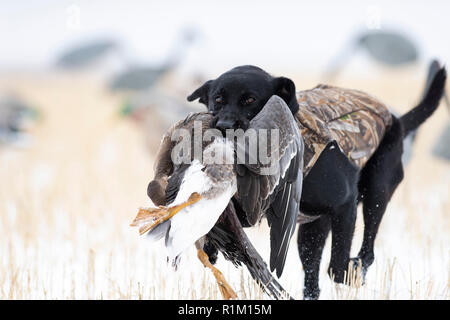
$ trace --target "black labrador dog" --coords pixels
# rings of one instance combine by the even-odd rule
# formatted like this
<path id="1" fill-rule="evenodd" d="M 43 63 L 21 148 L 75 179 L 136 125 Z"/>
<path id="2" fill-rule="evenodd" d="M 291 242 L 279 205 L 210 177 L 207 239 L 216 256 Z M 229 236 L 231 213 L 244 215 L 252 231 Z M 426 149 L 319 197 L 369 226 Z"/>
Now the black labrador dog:
<path id="1" fill-rule="evenodd" d="M 299 253 L 305 274 L 304 299 L 317 299 L 319 295 L 319 269 L 322 253 L 326 238 L 331 230 L 332 238 L 331 259 L 328 272 L 335 282 L 343 283 L 349 266 L 361 265 L 363 276 L 374 260 L 374 243 L 381 220 L 388 204 L 395 190 L 403 178 L 402 154 L 403 150 L 403 140 L 408 133 L 418 128 L 437 108 L 444 89 L 446 78 L 446 70 L 442 67 L 436 73 L 421 102 L 409 112 L 399 118 L 392 116 L 393 120 L 376 151 L 362 169 L 357 169 L 338 148 L 327 146 L 309 173 L 304 179 L 300 210 L 303 214 L 320 217 L 312 222 L 300 225 L 298 235 L 298 243 Z M 274 77 L 258 67 L 248 65 L 237 67 L 223 74 L 215 80 L 208 81 L 190 95 L 188 101 L 198 99 L 215 115 L 212 126 L 222 130 L 240 128 L 245 129 L 251 120 L 263 107 L 272 95 L 278 95 L 286 102 L 293 114 L 297 113 L 299 106 L 296 99 L 296 88 L 292 80 L 284 77 Z M 357 206 L 360 202 L 363 206 L 364 226 L 364 236 L 362 246 L 357 257 L 350 259 L 350 251 L 355 225 Z M 213 249 L 204 247 L 213 262 L 218 254 Z M 243 227 L 249 227 L 248 223 L 242 220 Z"/>

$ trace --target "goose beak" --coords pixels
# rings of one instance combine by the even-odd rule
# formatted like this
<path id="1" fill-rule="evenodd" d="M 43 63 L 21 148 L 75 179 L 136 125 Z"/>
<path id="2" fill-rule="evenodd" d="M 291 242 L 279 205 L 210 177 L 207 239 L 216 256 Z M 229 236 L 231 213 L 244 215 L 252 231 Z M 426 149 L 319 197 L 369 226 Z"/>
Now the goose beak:
<path id="1" fill-rule="evenodd" d="M 198 193 L 194 192 L 189 198 L 188 200 L 178 205 L 172 206 L 160 206 L 157 208 L 141 208 L 138 213 L 136 217 L 130 225 L 130 226 L 135 227 L 139 227 L 139 234 L 141 235 L 147 232 L 154 227 L 171 218 L 180 211 L 186 207 L 195 203 L 199 201 L 202 197 Z"/>

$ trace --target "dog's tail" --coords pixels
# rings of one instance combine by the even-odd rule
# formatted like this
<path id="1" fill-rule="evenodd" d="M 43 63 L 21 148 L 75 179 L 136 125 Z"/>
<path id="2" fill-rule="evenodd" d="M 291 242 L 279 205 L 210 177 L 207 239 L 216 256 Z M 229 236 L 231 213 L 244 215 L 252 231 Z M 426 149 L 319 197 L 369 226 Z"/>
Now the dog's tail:
<path id="1" fill-rule="evenodd" d="M 420 103 L 414 108 L 399 118 L 402 124 L 404 129 L 404 138 L 411 132 L 417 129 L 426 119 L 430 117 L 437 108 L 439 104 L 440 100 L 444 93 L 447 74 L 446 73 L 445 67 L 439 67 L 439 69 L 432 71 L 434 74 L 429 74 L 429 80 L 422 99 Z"/>

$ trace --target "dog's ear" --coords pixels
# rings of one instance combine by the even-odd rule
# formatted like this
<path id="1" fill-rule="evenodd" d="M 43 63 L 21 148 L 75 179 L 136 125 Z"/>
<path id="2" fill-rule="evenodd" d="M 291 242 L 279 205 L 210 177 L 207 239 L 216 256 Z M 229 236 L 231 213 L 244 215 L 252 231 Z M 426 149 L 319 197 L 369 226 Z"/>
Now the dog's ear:
<path id="1" fill-rule="evenodd" d="M 283 77 L 278 77 L 273 79 L 274 87 L 274 93 L 283 99 L 291 110 L 293 114 L 297 113 L 299 107 L 296 96 L 296 90 L 294 82 L 291 79 Z"/>
<path id="2" fill-rule="evenodd" d="M 190 95 L 187 98 L 188 101 L 193 101 L 199 98 L 199 102 L 208 106 L 208 102 L 209 98 L 208 94 L 210 85 L 211 84 L 213 80 L 208 80 L 210 81 L 205 82 L 202 86 L 197 89 Z"/>

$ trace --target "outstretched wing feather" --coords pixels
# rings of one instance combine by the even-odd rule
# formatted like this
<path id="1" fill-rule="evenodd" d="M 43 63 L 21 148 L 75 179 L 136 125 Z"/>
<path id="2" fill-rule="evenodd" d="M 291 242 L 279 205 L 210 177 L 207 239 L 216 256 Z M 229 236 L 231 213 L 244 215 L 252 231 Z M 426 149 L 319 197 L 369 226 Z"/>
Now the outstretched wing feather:
<path id="1" fill-rule="evenodd" d="M 303 177 L 301 171 L 303 167 L 303 141 L 295 120 L 290 110 L 282 99 L 274 95 L 267 103 L 263 109 L 250 123 L 249 129 L 255 129 L 258 133 L 258 147 L 261 138 L 266 138 L 270 162 L 262 164 L 259 160 L 255 163 L 242 165 L 248 170 L 239 170 L 237 179 L 238 187 L 237 199 L 246 214 L 248 223 L 252 225 L 261 219 L 263 212 L 265 211 L 271 230 L 271 248 L 270 269 L 276 271 L 279 277 L 283 270 L 290 239 L 295 229 L 299 208 Z M 270 145 L 272 130 L 278 130 L 279 140 L 275 145 Z M 246 153 L 246 159 L 250 158 L 248 145 L 240 146 Z M 259 134 L 261 132 L 268 133 L 265 137 Z M 274 170 L 268 170 L 271 165 Z"/>

